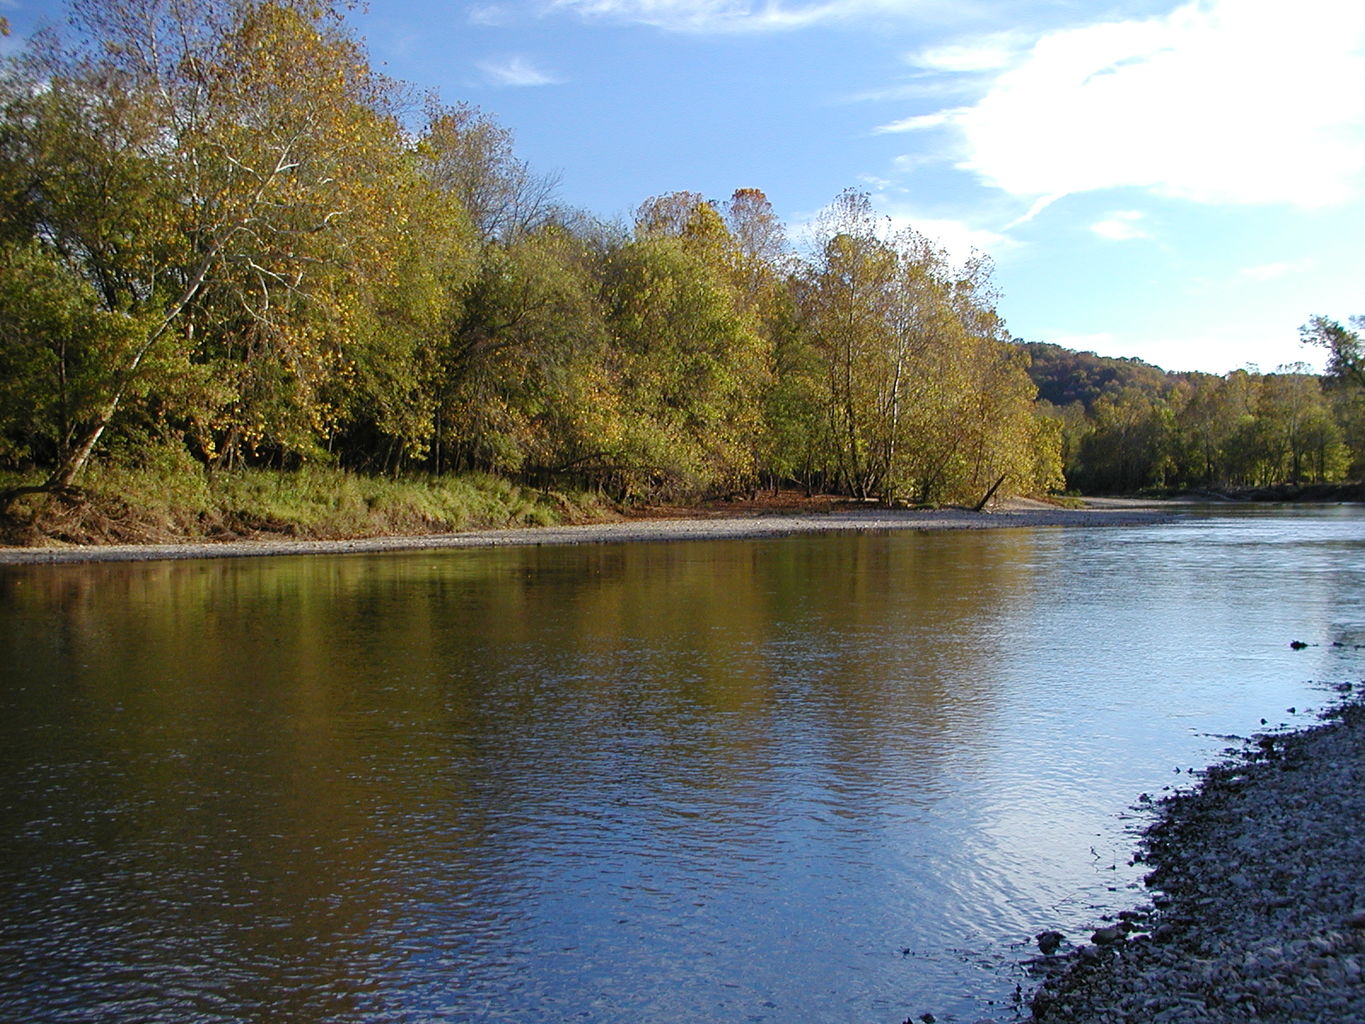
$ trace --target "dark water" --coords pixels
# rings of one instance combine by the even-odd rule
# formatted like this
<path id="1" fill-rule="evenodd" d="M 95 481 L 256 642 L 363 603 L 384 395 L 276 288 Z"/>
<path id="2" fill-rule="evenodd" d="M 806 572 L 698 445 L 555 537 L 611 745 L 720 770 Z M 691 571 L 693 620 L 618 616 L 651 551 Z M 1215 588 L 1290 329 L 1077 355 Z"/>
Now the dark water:
<path id="1" fill-rule="evenodd" d="M 282 1021 L 895 1022 L 930 1011 L 943 1020 L 1011 1019 L 1023 941 L 1045 926 L 1072 931 L 1140 899 L 1125 811 L 1140 793 L 1189 782 L 1173 768 L 1203 765 L 1230 741 L 1328 700 L 1320 685 L 1360 677 L 1365 630 L 1365 512 L 1341 508 L 1190 521 L 1149 528 L 890 535 L 0 570 L 0 1021 Z"/>

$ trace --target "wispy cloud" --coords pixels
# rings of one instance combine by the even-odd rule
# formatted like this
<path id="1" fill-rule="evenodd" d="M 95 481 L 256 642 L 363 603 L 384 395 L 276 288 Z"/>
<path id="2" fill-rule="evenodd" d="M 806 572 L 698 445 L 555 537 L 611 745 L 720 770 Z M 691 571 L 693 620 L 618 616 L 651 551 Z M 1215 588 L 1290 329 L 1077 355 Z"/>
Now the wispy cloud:
<path id="1" fill-rule="evenodd" d="M 1150 238 L 1150 234 L 1140 225 L 1145 215 L 1139 211 L 1127 210 L 1119 210 L 1110 213 L 1102 219 L 1090 225 L 1090 230 L 1100 237 L 1116 241 L 1123 241 Z"/>
<path id="2" fill-rule="evenodd" d="M 882 219 L 882 237 L 889 238 L 909 228 L 916 231 L 942 250 L 951 262 L 959 265 L 978 253 L 997 254 L 1019 244 L 1004 234 L 958 219 L 923 215 L 905 202 L 875 186 L 891 184 L 880 179 L 866 182 L 875 188 L 869 198 Z M 827 209 L 792 217 L 788 225 L 790 236 L 806 246 L 818 245 L 818 227 Z"/>
<path id="3" fill-rule="evenodd" d="M 909 55 L 908 62 L 915 67 L 937 72 L 966 73 L 997 71 L 1012 66 L 1033 43 L 1033 37 L 1016 31 L 989 34 L 970 39 L 932 46 Z"/>
<path id="4" fill-rule="evenodd" d="M 519 54 L 475 62 L 478 68 L 492 84 L 501 86 L 516 87 L 532 87 L 559 84 L 562 80 L 537 68 L 528 58 Z"/>
<path id="5" fill-rule="evenodd" d="M 1280 5 L 1229 0 L 1187 3 L 1161 18 L 1103 23 L 1048 33 L 1010 64 L 998 38 L 920 54 L 923 65 L 943 72 L 978 71 L 994 62 L 1005 61 L 975 103 L 882 125 L 881 132 L 941 129 L 960 168 L 1017 197 L 1032 199 L 1129 186 L 1205 203 L 1288 203 L 1306 207 L 1334 205 L 1358 194 L 1365 169 L 1365 5 L 1334 0 L 1298 0 L 1290 17 Z"/>
<path id="6" fill-rule="evenodd" d="M 950 0 L 807 0 L 644 0 L 548 0 L 546 6 L 552 10 L 570 11 L 587 18 L 642 23 L 673 31 L 699 33 L 748 33 L 789 31 L 868 18 L 923 18 L 927 13 L 950 11 L 954 5 Z"/>
<path id="7" fill-rule="evenodd" d="M 880 134 L 903 133 L 927 130 L 953 124 L 956 120 L 967 112 L 965 108 L 961 110 L 947 110 L 926 114 L 907 117 L 876 127 L 873 132 Z"/>
<path id="8" fill-rule="evenodd" d="M 1267 281 L 1306 271 L 1311 269 L 1311 261 L 1307 259 L 1303 259 L 1290 262 L 1275 262 L 1241 268 L 1239 274 L 1254 281 Z"/>
<path id="9" fill-rule="evenodd" d="M 469 6 L 466 17 L 469 23 L 474 25 L 495 27 L 507 25 L 514 20 L 513 14 L 504 6 L 497 4 L 477 4 Z"/>

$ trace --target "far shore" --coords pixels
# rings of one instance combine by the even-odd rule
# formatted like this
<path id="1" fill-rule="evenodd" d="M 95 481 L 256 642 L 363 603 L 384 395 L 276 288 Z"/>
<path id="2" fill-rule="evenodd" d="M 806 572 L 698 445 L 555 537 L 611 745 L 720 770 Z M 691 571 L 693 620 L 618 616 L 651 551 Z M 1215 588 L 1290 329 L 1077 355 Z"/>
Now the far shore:
<path id="1" fill-rule="evenodd" d="M 704 514 L 675 509 L 648 517 L 584 525 L 483 530 L 332 540 L 267 539 L 125 545 L 86 545 L 0 548 L 0 565 L 24 565 L 365 553 L 522 546 L 776 538 L 801 534 L 906 530 L 940 530 L 1147 525 L 1171 520 L 1178 513 L 1171 503 L 1119 499 L 1091 499 L 1084 508 L 1069 509 L 1034 501 L 1013 500 L 981 513 L 962 508 L 904 509 L 837 507 L 823 512 Z"/>

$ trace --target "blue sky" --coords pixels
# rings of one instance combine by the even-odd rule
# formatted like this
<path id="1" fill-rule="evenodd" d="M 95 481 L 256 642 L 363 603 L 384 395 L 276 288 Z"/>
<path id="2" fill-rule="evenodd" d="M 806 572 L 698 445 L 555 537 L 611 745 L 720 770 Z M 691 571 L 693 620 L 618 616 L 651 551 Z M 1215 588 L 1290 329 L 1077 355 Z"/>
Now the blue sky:
<path id="1" fill-rule="evenodd" d="M 795 235 L 843 188 L 863 189 L 896 226 L 913 225 L 962 255 L 976 245 L 994 256 L 1001 312 L 1015 336 L 1152 361 L 1168 369 L 1223 372 L 1255 362 L 1264 371 L 1302 358 L 1320 367 L 1319 353 L 1299 345 L 1296 328 L 1316 312 L 1342 319 L 1365 310 L 1360 255 L 1365 226 L 1365 5 L 1353 0 L 1114 0 L 489 0 L 372 0 L 350 18 L 378 66 L 414 85 L 479 105 L 515 132 L 518 151 L 537 171 L 559 174 L 561 200 L 606 217 L 625 217 L 648 196 L 684 189 L 722 200 L 739 187 L 762 188 Z M 61 15 L 58 0 L 0 0 L 19 36 L 39 18 Z"/>

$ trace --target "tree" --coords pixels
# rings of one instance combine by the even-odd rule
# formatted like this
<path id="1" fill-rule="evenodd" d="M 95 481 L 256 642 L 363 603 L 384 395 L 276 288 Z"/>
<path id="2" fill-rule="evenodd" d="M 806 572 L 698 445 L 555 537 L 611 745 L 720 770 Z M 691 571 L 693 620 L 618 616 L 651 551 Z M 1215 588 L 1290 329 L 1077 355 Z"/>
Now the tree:
<path id="1" fill-rule="evenodd" d="M 81 425 L 97 414 L 104 397 L 103 367 L 128 359 L 149 326 L 145 321 L 103 309 L 94 287 L 71 270 L 36 241 L 0 241 L 0 262 L 6 269 L 0 276 L 0 422 L 5 426 L 0 441 L 0 457 L 15 464 L 37 457 L 50 459 L 71 448 Z"/>
<path id="2" fill-rule="evenodd" d="M 390 191 L 403 151 L 389 83 L 373 74 L 334 6 L 311 0 L 236 0 L 202 7 L 179 0 L 82 0 L 72 8 L 72 46 L 43 38 L 15 65 L 6 93 L 0 179 L 6 190 L 4 235 L 34 239 L 52 259 L 93 288 L 101 311 L 125 317 L 140 331 L 130 344 L 103 351 L 95 399 L 73 430 L 44 486 L 69 487 L 129 398 L 160 386 L 154 369 L 202 361 L 221 369 L 233 395 L 197 432 L 224 445 L 307 445 L 332 417 L 320 385 L 346 358 L 342 348 L 358 308 L 358 284 L 392 279 L 394 231 L 402 231 Z"/>
<path id="3" fill-rule="evenodd" d="M 1266 464 L 1265 483 L 1285 481 L 1297 484 L 1309 479 L 1319 482 L 1337 478 L 1344 469 L 1345 457 L 1339 429 L 1333 421 L 1323 395 L 1319 379 L 1310 373 L 1307 364 L 1299 363 L 1279 367 L 1276 373 L 1263 377 L 1257 410 L 1261 454 Z"/>
<path id="4" fill-rule="evenodd" d="M 468 104 L 442 105 L 432 97 L 427 104 L 428 124 L 418 149 L 426 160 L 426 175 L 439 190 L 459 201 L 483 241 L 513 242 L 555 220 L 554 192 L 558 184 L 555 177 L 535 174 L 514 154 L 512 133 L 476 107 Z"/>
<path id="5" fill-rule="evenodd" d="M 725 229 L 708 204 L 684 222 L 682 235 L 656 234 L 648 224 L 637 238 L 614 253 L 608 265 L 605 292 L 615 349 L 613 369 L 625 417 L 622 456 L 625 489 L 635 493 L 751 489 L 757 474 L 752 439 L 761 428 L 759 398 L 766 367 L 763 342 L 739 307 L 723 270 L 705 255 L 724 240 L 712 234 Z"/>
<path id="6" fill-rule="evenodd" d="M 1141 388 L 1130 385 L 1101 395 L 1092 407 L 1096 427 L 1082 445 L 1083 489 L 1090 490 L 1130 492 L 1152 484 L 1162 438 L 1162 422 L 1158 412 L 1159 398 L 1155 399 Z"/>
<path id="7" fill-rule="evenodd" d="M 823 241 L 808 272 L 809 282 L 802 292 L 806 300 L 805 313 L 825 368 L 827 387 L 826 413 L 838 478 L 847 491 L 861 500 L 871 496 L 884 474 L 885 437 L 880 445 L 873 435 L 877 391 L 894 374 L 887 357 L 894 361 L 890 316 L 896 266 L 894 250 L 878 236 L 882 227 L 866 195 L 847 191 L 837 198 L 817 229 Z"/>
<path id="8" fill-rule="evenodd" d="M 820 225 L 821 245 L 805 274 L 800 290 L 808 329 L 825 368 L 827 434 L 838 480 L 852 495 L 892 501 L 907 493 L 918 501 L 977 500 L 1008 482 L 1011 490 L 1027 490 L 1051 486 L 1057 475 L 1054 433 L 1040 431 L 1032 407 L 1037 392 L 1025 371 L 1026 357 L 1003 343 L 988 260 L 978 257 L 954 268 L 943 251 L 912 229 L 890 236 L 865 196 L 850 192 L 840 195 Z"/>
<path id="9" fill-rule="evenodd" d="M 589 473 L 607 459 L 598 439 L 610 435 L 613 404 L 602 376 L 607 359 L 604 314 L 595 277 L 596 261 L 577 236 L 562 227 L 551 224 L 508 244 L 492 243 L 485 247 L 478 271 L 462 291 L 458 315 L 439 351 L 437 453 L 466 466 L 508 473 Z"/>
<path id="10" fill-rule="evenodd" d="M 1321 315 L 1312 317 L 1300 330 L 1301 342 L 1323 348 L 1328 352 L 1327 373 L 1338 382 L 1350 382 L 1359 387 L 1365 388 L 1365 344 L 1362 340 L 1360 331 L 1365 331 L 1365 316 L 1354 316 L 1350 319 L 1351 329 L 1346 328 L 1338 322 Z"/>

